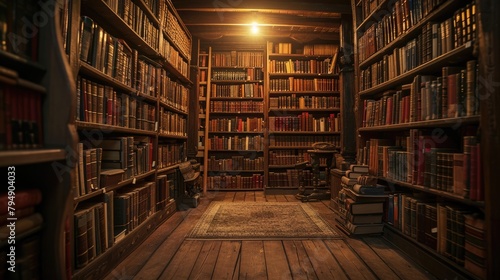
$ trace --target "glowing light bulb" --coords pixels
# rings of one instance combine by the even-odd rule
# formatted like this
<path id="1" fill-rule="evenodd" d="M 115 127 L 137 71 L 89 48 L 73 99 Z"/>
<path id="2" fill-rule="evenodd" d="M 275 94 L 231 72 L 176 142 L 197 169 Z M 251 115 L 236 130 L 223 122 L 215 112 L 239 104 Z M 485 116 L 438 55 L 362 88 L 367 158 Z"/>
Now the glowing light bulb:
<path id="1" fill-rule="evenodd" d="M 259 29 L 258 24 L 257 22 L 253 22 L 251 25 L 251 31 L 254 35 L 255 34 L 259 33 Z"/>

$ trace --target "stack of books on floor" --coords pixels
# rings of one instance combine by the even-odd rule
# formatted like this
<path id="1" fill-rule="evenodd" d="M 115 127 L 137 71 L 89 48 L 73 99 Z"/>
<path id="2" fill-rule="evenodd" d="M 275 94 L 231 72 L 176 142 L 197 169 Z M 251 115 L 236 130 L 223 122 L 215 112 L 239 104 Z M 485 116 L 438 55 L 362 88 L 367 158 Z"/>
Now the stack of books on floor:
<path id="1" fill-rule="evenodd" d="M 341 179 L 342 190 L 339 191 L 338 200 L 339 210 L 336 218 L 338 227 L 348 234 L 375 234 L 383 232 L 383 226 L 384 206 L 388 196 L 384 193 L 385 187 L 377 184 L 376 178 L 368 175 L 368 166 L 360 165 L 351 165 L 350 168 Z"/>

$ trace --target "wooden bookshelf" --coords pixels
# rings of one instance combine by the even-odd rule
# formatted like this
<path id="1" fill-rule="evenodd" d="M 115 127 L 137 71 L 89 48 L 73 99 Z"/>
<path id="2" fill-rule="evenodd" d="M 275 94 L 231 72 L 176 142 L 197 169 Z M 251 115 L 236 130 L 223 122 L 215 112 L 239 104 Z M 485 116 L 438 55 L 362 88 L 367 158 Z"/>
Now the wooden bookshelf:
<path id="1" fill-rule="evenodd" d="M 450 212 L 437 214 L 437 220 L 456 214 L 459 218 L 471 213 L 476 213 L 486 220 L 488 206 L 481 194 L 486 186 L 470 178 L 482 174 L 475 163 L 480 161 L 482 165 L 489 165 L 482 160 L 483 152 L 477 152 L 481 157 L 469 156 L 470 147 L 480 142 L 484 132 L 478 128 L 483 126 L 483 109 L 473 102 L 480 102 L 476 94 L 480 64 L 476 64 L 478 54 L 478 28 L 472 24 L 481 20 L 474 1 L 435 1 L 430 7 L 409 6 L 408 1 L 353 1 L 355 29 L 356 54 L 355 59 L 356 84 L 357 132 L 360 136 L 358 140 L 358 163 L 369 165 L 371 174 L 378 177 L 380 183 L 387 185 L 397 207 L 413 207 L 433 212 L 432 207 L 445 206 Z M 413 234 L 413 224 L 410 231 L 397 229 L 387 223 L 384 237 L 405 250 L 434 275 L 459 279 L 474 279 L 480 277 L 467 270 L 469 260 L 462 254 L 457 254 L 465 245 L 465 241 L 457 245 L 458 251 L 450 252 L 438 246 L 431 248 L 433 243 Z M 422 89 L 428 84 L 426 79 L 419 84 L 419 78 L 425 76 L 433 84 L 437 98 L 429 99 L 433 108 L 427 108 L 427 92 Z M 454 85 L 460 93 L 457 102 L 453 100 L 454 89 L 437 82 L 443 80 L 447 81 L 452 74 L 459 78 Z M 445 144 L 434 138 L 432 147 L 422 147 L 424 139 L 431 139 L 436 131 L 441 131 L 450 144 Z M 405 213 L 400 213 L 391 208 L 387 210 L 395 216 L 386 218 L 390 222 L 401 220 Z M 446 26 L 450 22 L 465 27 L 448 35 Z M 431 238 L 436 238 L 438 244 L 449 242 L 445 235 L 438 235 Z M 440 222 L 435 227 L 441 232 L 451 230 Z M 464 155 L 463 165 L 468 167 L 460 172 L 460 161 L 452 161 Z M 489 261 L 485 260 L 483 273 L 491 269 Z M 398 56 L 405 51 L 411 52 L 413 58 Z M 462 74 L 446 72 L 453 66 Z M 392 58 L 400 64 L 391 69 Z M 396 106 L 385 102 L 389 100 L 399 102 Z M 425 223 L 435 223 L 426 215 Z M 391 31 L 382 28 L 393 23 Z M 457 112 L 446 109 L 457 105 Z M 464 193 L 458 186 L 464 181 Z M 435 261 L 441 264 L 438 272 L 436 268 Z M 438 164 L 436 160 L 437 153 L 441 159 Z M 414 230 L 422 230 L 417 223 Z M 483 249 L 485 255 L 488 250 L 486 245 Z M 473 157 L 475 162 L 467 161 Z M 402 201 L 401 195 L 408 201 Z"/>
<path id="2" fill-rule="evenodd" d="M 294 163 L 310 159 L 307 153 L 315 142 L 335 142 L 340 146 L 340 99 L 340 90 L 339 77 L 336 67 L 332 73 L 332 61 L 335 56 L 338 46 L 334 43 L 324 42 L 321 48 L 316 49 L 314 44 L 299 44 L 295 42 L 281 41 L 276 40 L 267 42 L 267 58 L 269 66 L 267 77 L 268 84 L 266 132 L 267 142 L 265 153 L 267 159 L 266 184 L 265 192 L 271 194 L 283 193 L 290 194 L 298 193 L 299 184 L 295 182 L 288 182 L 296 175 L 285 175 L 296 171 Z M 312 54 L 308 51 L 314 51 L 325 52 Z M 290 187 L 289 184 L 295 184 L 297 187 Z M 306 51 L 307 47 L 312 47 Z"/>
<path id="3" fill-rule="evenodd" d="M 186 159 L 186 153 L 190 99 L 189 92 L 194 83 L 190 80 L 191 36 L 170 1 L 153 2 L 143 1 L 127 1 L 123 3 L 93 0 L 89 1 L 71 1 L 70 21 L 73 28 L 69 39 L 81 45 L 72 44 L 73 50 L 68 53 L 77 83 L 72 87 L 77 88 L 77 98 L 73 101 L 77 108 L 75 125 L 81 142 L 78 146 L 90 158 L 82 157 L 73 172 L 76 178 L 73 189 L 77 194 L 72 197 L 71 210 L 66 213 L 70 221 L 68 234 L 74 237 L 68 245 L 68 272 L 75 279 L 102 278 L 167 218 L 175 212 L 183 190 L 178 164 Z M 109 210 L 107 216 L 121 217 L 127 213 L 138 218 L 124 226 L 125 230 L 104 235 L 90 228 L 88 232 L 95 235 L 95 240 L 105 240 L 87 261 L 79 259 L 78 235 L 74 229 L 81 226 L 81 212 L 99 213 L 101 207 L 109 207 L 109 198 L 121 205 Z M 126 171 L 115 183 L 104 186 L 92 185 L 91 191 L 80 186 L 90 176 L 100 182 L 100 168 L 105 165 Z M 81 33 L 80 28 L 82 15 L 92 20 L 93 29 Z M 142 206 L 130 208 L 132 201 L 140 201 Z M 85 44 L 90 44 L 93 52 L 85 53 Z M 99 223 L 100 229 L 114 224 L 106 223 Z M 133 10 L 137 17 L 124 14 Z M 87 83 L 85 89 L 81 87 L 83 78 Z M 84 38 L 86 32 L 91 32 L 92 36 Z M 122 9 L 117 6 L 121 4 L 129 6 Z"/>
<path id="4" fill-rule="evenodd" d="M 253 179 L 252 184 L 256 187 L 251 189 L 263 189 L 257 186 L 257 181 L 252 176 L 264 177 L 264 169 L 254 170 L 211 170 L 210 165 L 211 160 L 232 162 L 233 156 L 240 155 L 248 159 L 254 155 L 263 153 L 264 131 L 264 106 L 265 84 L 264 80 L 265 64 L 265 57 L 264 50 L 258 48 L 246 49 L 242 48 L 234 49 L 229 49 L 219 46 L 212 46 L 205 50 L 207 71 L 206 78 L 206 95 L 204 100 L 205 114 L 203 153 L 205 170 L 203 174 L 204 192 L 215 190 L 244 190 L 249 188 L 231 187 L 236 181 L 236 175 L 240 184 L 245 185 L 244 181 Z M 241 147 L 222 148 L 220 141 L 226 141 L 237 138 L 240 140 L 250 136 L 248 145 L 253 146 L 257 144 L 252 138 L 259 137 L 263 149 L 241 149 Z M 226 184 L 226 175 L 228 176 L 229 187 L 222 188 L 212 184 Z M 220 142 L 212 144 L 218 146 L 211 146 L 212 140 Z M 244 143 L 235 142 L 234 145 L 239 145 Z M 231 128 L 227 127 L 231 123 Z"/>

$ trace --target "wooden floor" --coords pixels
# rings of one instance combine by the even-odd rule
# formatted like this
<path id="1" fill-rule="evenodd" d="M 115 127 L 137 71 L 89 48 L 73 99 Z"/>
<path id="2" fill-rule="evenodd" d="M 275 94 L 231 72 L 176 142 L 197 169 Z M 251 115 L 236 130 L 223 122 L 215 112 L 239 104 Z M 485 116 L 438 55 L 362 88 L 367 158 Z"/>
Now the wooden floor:
<path id="1" fill-rule="evenodd" d="M 380 236 L 358 237 L 348 237 L 338 240 L 317 240 L 249 241 L 199 240 L 184 240 L 186 236 L 203 213 L 211 201 L 298 201 L 291 195 L 265 195 L 261 192 L 213 192 L 202 198 L 199 207 L 179 211 L 164 223 L 129 256 L 104 279 L 112 279 L 234 279 L 383 279 L 436 279 L 415 264 L 403 253 L 388 243 Z M 307 202 L 317 210 L 326 221 L 334 228 L 334 214 L 327 206 L 328 201 L 321 202 Z"/>

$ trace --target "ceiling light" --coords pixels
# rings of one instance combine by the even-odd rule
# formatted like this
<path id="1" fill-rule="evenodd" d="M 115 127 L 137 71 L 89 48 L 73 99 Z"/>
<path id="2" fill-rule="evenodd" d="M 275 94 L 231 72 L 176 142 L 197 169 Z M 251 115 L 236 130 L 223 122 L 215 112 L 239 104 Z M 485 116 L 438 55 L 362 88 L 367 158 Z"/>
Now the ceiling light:
<path id="1" fill-rule="evenodd" d="M 257 22 L 253 22 L 251 25 L 251 33 L 253 34 L 257 34 L 259 33 L 259 29 L 258 24 Z"/>

